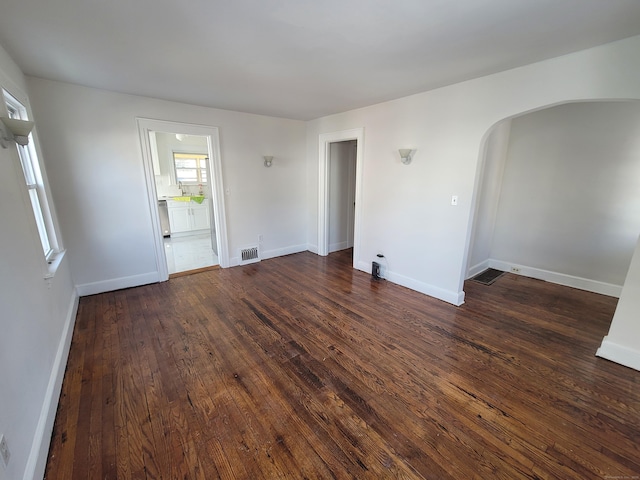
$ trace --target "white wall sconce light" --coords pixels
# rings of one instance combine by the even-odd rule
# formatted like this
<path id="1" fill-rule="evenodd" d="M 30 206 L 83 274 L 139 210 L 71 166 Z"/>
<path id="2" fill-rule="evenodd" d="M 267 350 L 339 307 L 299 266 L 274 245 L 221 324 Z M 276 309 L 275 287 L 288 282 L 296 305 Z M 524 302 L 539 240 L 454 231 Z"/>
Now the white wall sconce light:
<path id="1" fill-rule="evenodd" d="M 8 148 L 7 142 L 13 141 L 20 145 L 25 146 L 30 142 L 28 137 L 34 126 L 34 122 L 30 121 L 9 118 L 7 117 L 0 117 L 0 143 L 4 149 Z"/>
<path id="2" fill-rule="evenodd" d="M 264 156 L 264 166 L 267 167 L 267 168 L 272 166 L 273 156 Z"/>
<path id="3" fill-rule="evenodd" d="M 415 152 L 415 150 L 409 149 L 399 149 L 399 153 L 403 164 L 407 165 L 411 163 L 413 155 Z"/>

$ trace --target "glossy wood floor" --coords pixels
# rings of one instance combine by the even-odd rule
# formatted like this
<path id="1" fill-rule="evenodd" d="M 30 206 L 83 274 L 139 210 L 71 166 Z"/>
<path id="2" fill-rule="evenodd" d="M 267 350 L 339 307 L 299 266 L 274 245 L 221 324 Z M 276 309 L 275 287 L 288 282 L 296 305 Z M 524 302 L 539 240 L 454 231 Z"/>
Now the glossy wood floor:
<path id="1" fill-rule="evenodd" d="M 500 479 L 541 478 L 575 479 L 638 478 L 640 474 L 640 373 L 594 356 L 612 318 L 616 299 L 507 274 L 490 286 L 468 282 L 466 303 L 458 308 L 351 269 L 349 251 L 322 258 L 307 252 L 246 266 L 205 272 L 153 285 L 82 298 L 47 465 L 46 479 L 336 479 L 351 478 Z"/>

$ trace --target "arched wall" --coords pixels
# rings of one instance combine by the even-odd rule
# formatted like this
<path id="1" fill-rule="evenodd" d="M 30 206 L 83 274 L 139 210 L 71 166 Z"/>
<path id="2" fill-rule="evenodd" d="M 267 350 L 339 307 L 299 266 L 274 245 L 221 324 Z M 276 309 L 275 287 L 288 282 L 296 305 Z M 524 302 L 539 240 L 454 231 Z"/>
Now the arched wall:
<path id="1" fill-rule="evenodd" d="M 320 134 L 360 127 L 365 129 L 362 176 L 361 225 L 361 250 L 358 268 L 367 272 L 377 253 L 383 253 L 388 262 L 388 280 L 455 304 L 464 302 L 463 284 L 466 274 L 481 145 L 490 128 L 504 119 L 557 104 L 576 101 L 640 99 L 640 36 L 622 41 L 396 100 L 311 121 L 307 126 L 309 246 L 312 250 L 317 237 L 317 202 L 318 138 Z M 414 148 L 416 152 L 411 165 L 400 164 L 398 148 Z M 458 195 L 458 206 L 451 206 L 451 195 Z"/>
<path id="2" fill-rule="evenodd" d="M 604 337 L 601 345 L 595 355 L 640 371 L 640 318 L 637 314 L 640 310 L 640 238 L 638 238 L 622 288 L 615 291 L 615 295 L 620 297 L 608 334 Z M 547 108 L 552 108 L 563 103 L 555 103 L 513 117 L 502 119 L 489 128 L 482 139 L 474 195 L 474 207 L 469 230 L 470 241 L 468 253 L 468 277 L 480 271 L 480 267 L 473 271 L 475 261 L 486 252 L 479 252 L 474 260 L 472 249 L 474 240 L 493 228 L 493 224 L 486 226 L 485 231 L 474 221 L 478 215 L 485 215 L 485 219 L 492 220 L 491 209 L 497 209 L 497 203 L 485 200 L 482 206 L 481 197 L 483 188 L 500 186 L 502 181 L 499 172 L 504 165 L 506 154 L 506 143 L 508 143 L 512 119 Z M 487 165 L 485 161 L 488 154 L 500 157 L 493 165 Z M 588 285 L 573 285 L 595 291 L 592 283 Z M 633 202 L 633 198 L 627 198 L 627 202 Z M 601 293 L 614 294 L 611 291 Z M 488 263 L 487 266 L 497 266 Z M 590 102 L 602 101 L 598 99 Z M 486 178 L 485 173 L 491 178 Z"/>
<path id="3" fill-rule="evenodd" d="M 640 230 L 640 137 L 640 102 L 617 102 L 569 102 L 504 120 L 492 127 L 486 136 L 478 169 L 472 240 L 470 244 L 468 278 L 489 267 L 508 271 L 513 268 L 524 275 L 612 296 L 619 296 Z"/>

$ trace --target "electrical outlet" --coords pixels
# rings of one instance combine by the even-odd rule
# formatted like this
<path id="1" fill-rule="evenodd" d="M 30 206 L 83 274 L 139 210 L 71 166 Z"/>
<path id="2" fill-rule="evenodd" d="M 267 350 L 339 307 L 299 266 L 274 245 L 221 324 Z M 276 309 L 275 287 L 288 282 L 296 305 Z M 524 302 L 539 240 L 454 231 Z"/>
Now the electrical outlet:
<path id="1" fill-rule="evenodd" d="M 4 435 L 0 435 L 0 457 L 1 457 L 5 467 L 7 467 L 9 462 L 10 457 L 10 453 L 6 439 Z"/>
<path id="2" fill-rule="evenodd" d="M 513 266 L 512 268 L 511 266 L 511 272 L 514 273 L 520 273 L 520 268 L 518 267 Z"/>

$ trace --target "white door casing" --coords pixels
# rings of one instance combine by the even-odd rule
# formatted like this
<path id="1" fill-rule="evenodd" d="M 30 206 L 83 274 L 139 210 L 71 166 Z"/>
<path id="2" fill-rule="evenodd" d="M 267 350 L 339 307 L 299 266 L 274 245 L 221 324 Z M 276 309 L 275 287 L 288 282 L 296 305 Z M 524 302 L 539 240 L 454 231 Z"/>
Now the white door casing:
<path id="1" fill-rule="evenodd" d="M 225 268 L 229 267 L 228 240 L 227 236 L 226 217 L 219 137 L 219 131 L 217 127 L 142 118 L 137 118 L 138 130 L 142 152 L 149 205 L 154 237 L 154 243 L 159 281 L 164 281 L 168 279 L 168 271 L 158 209 L 158 202 L 154 174 L 151 142 L 150 137 L 151 132 L 164 132 L 207 137 L 209 156 L 209 163 L 208 167 L 211 174 L 211 195 L 209 207 L 210 222 L 211 228 L 215 233 L 220 267 Z"/>
<path id="2" fill-rule="evenodd" d="M 353 265 L 355 269 L 359 262 L 360 246 L 360 241 L 362 182 L 364 135 L 364 127 L 319 135 L 319 167 L 318 230 L 318 254 L 322 256 L 328 255 L 329 245 L 329 231 L 328 224 L 329 220 L 328 195 L 329 187 L 330 143 L 352 140 L 356 140 L 357 144 L 356 153 L 355 211 L 354 226 Z"/>

